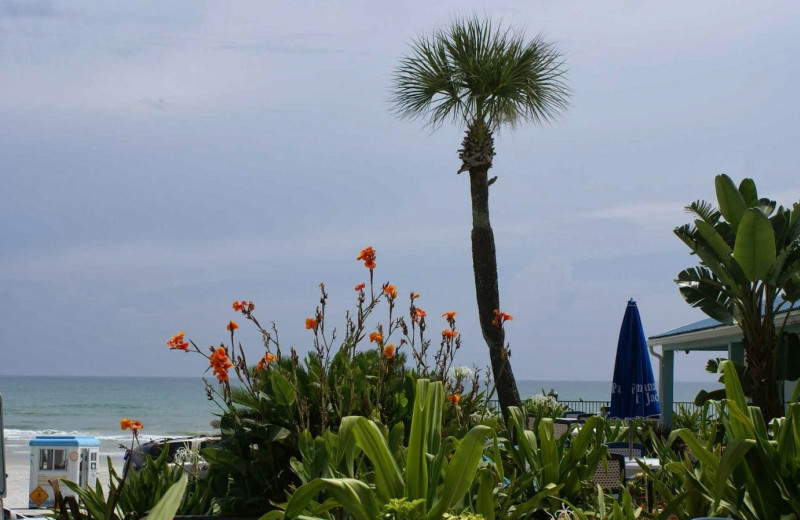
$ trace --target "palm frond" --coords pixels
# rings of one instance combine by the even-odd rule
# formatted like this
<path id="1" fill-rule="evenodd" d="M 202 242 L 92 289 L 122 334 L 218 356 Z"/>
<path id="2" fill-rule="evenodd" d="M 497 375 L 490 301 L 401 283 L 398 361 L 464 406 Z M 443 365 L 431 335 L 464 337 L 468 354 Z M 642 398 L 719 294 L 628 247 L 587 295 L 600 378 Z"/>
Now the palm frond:
<path id="1" fill-rule="evenodd" d="M 717 208 L 707 201 L 697 200 L 685 207 L 685 211 L 695 215 L 707 223 L 713 226 L 718 222 L 721 217 L 721 214 Z"/>
<path id="2" fill-rule="evenodd" d="M 410 55 L 402 59 L 394 74 L 391 101 L 393 110 L 399 117 L 428 119 L 428 123 L 435 128 L 448 119 L 470 123 L 475 120 L 480 120 L 493 130 L 505 125 L 513 127 L 522 122 L 543 123 L 553 120 L 566 108 L 570 92 L 564 80 L 564 60 L 554 44 L 545 42 L 540 36 L 527 42 L 524 33 L 477 17 L 453 21 L 449 27 L 435 31 L 432 36 L 419 38 L 412 45 Z"/>

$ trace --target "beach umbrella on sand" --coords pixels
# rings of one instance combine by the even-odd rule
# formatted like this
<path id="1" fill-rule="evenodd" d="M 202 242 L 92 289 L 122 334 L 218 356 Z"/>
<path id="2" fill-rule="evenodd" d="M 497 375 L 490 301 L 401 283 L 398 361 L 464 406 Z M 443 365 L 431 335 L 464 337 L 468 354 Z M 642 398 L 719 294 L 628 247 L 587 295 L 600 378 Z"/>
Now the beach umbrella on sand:
<path id="1" fill-rule="evenodd" d="M 632 299 L 628 303 L 622 323 L 618 342 L 612 386 L 610 416 L 623 419 L 639 418 L 659 415 L 661 410 L 641 320 L 636 302 Z M 629 434 L 629 443 L 632 456 L 632 429 Z"/>

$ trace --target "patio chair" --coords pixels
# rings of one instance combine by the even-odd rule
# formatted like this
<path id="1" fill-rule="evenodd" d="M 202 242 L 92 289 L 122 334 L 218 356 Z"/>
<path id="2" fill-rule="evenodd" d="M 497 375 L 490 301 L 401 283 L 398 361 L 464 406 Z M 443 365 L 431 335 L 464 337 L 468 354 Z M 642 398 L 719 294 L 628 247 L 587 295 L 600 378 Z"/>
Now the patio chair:
<path id="1" fill-rule="evenodd" d="M 624 456 L 614 453 L 610 453 L 607 459 L 599 462 L 592 478 L 593 483 L 600 486 L 604 489 L 618 493 L 624 485 L 625 475 L 625 465 Z"/>
<path id="2" fill-rule="evenodd" d="M 570 428 L 575 422 L 570 420 L 560 419 L 558 418 L 553 420 L 554 436 L 555 439 L 559 439 L 569 432 Z"/>
<path id="3" fill-rule="evenodd" d="M 604 444 L 608 447 L 610 453 L 619 454 L 626 458 L 631 451 L 631 445 L 627 442 L 620 441 L 622 442 L 609 442 Z M 644 457 L 647 448 L 642 444 L 638 443 L 632 443 L 632 456 L 638 458 Z"/>

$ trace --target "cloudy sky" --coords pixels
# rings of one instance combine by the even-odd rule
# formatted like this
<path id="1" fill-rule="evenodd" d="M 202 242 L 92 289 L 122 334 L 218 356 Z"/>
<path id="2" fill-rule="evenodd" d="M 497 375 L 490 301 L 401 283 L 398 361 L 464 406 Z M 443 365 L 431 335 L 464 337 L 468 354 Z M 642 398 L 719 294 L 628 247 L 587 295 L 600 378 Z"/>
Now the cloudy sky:
<path id="1" fill-rule="evenodd" d="M 462 364 L 486 366 L 488 359 L 477 325 L 469 241 L 470 217 L 468 178 L 455 175 L 462 128 L 448 125 L 433 134 L 420 123 L 394 119 L 387 104 L 391 73 L 412 40 L 463 14 L 485 14 L 556 42 L 566 58 L 573 95 L 568 112 L 554 125 L 500 132 L 490 201 L 498 249 L 502 308 L 516 318 L 506 326 L 518 379 L 609 379 L 626 300 L 636 298 L 649 336 L 705 317 L 683 302 L 672 279 L 694 261 L 671 230 L 689 219 L 682 207 L 695 199 L 713 199 L 713 176 L 754 177 L 761 193 L 786 204 L 800 199 L 797 153 L 800 117 L 796 94 L 800 78 L 800 4 L 785 2 L 671 2 L 407 1 L 209 2 L 193 0 L 135 2 L 0 0 L 0 325 L 3 329 L 0 374 L 195 375 L 205 370 L 202 358 L 167 351 L 164 341 L 180 329 L 202 346 L 224 341 L 233 299 L 254 300 L 261 322 L 277 322 L 283 347 L 305 351 L 311 343 L 303 322 L 317 306 L 319 282 L 325 282 L 331 296 L 328 326 L 341 325 L 354 300 L 353 286 L 368 276 L 355 255 L 368 244 L 378 251 L 376 281 L 392 281 L 403 295 L 417 291 L 433 332 L 445 327 L 440 313 L 455 309 L 463 339 Z M 702 380 L 705 357 L 680 356 L 676 379 Z M 256 333 L 243 322 L 240 337 L 254 358 L 262 351 Z"/>

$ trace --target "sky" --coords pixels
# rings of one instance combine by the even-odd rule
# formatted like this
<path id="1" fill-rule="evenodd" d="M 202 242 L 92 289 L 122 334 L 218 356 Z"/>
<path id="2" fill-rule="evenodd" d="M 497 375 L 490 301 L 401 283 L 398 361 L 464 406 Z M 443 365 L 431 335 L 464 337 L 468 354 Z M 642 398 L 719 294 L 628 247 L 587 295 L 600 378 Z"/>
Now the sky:
<path id="1" fill-rule="evenodd" d="M 263 351 L 257 332 L 231 309 L 233 300 L 252 300 L 261 323 L 276 322 L 283 350 L 308 351 L 312 337 L 303 324 L 317 306 L 321 281 L 330 295 L 327 327 L 342 330 L 346 311 L 355 308 L 354 285 L 369 279 L 357 253 L 369 244 L 377 250 L 376 283 L 395 283 L 402 302 L 415 290 L 434 336 L 446 325 L 440 313 L 456 310 L 463 343 L 456 363 L 486 367 L 489 357 L 478 328 L 470 249 L 471 216 L 468 177 L 456 175 L 463 126 L 452 124 L 433 132 L 421 122 L 398 120 L 388 102 L 392 72 L 414 39 L 465 15 L 487 16 L 555 43 L 565 58 L 572 95 L 568 109 L 554 124 L 501 130 L 497 137 L 490 205 L 497 246 L 502 310 L 515 317 L 505 327 L 517 379 L 607 380 L 611 377 L 619 329 L 628 299 L 636 299 L 648 337 L 706 317 L 683 301 L 673 280 L 680 270 L 697 264 L 671 230 L 691 219 L 682 208 L 696 199 L 714 200 L 713 176 L 753 177 L 761 194 L 786 205 L 800 200 L 797 152 L 800 118 L 796 94 L 800 78 L 800 4 L 785 2 L 571 2 L 505 1 L 380 2 L 146 1 L 136 2 L 0 0 L 0 374 L 174 376 L 201 375 L 208 364 L 200 356 L 168 351 L 165 341 L 180 330 L 203 348 L 230 339 L 224 327 L 233 318 L 243 326 L 236 334 L 254 362 Z M 677 357 L 676 380 L 706 380 L 704 354 Z M 387 322 L 385 307 L 370 317 L 370 325 Z"/>

